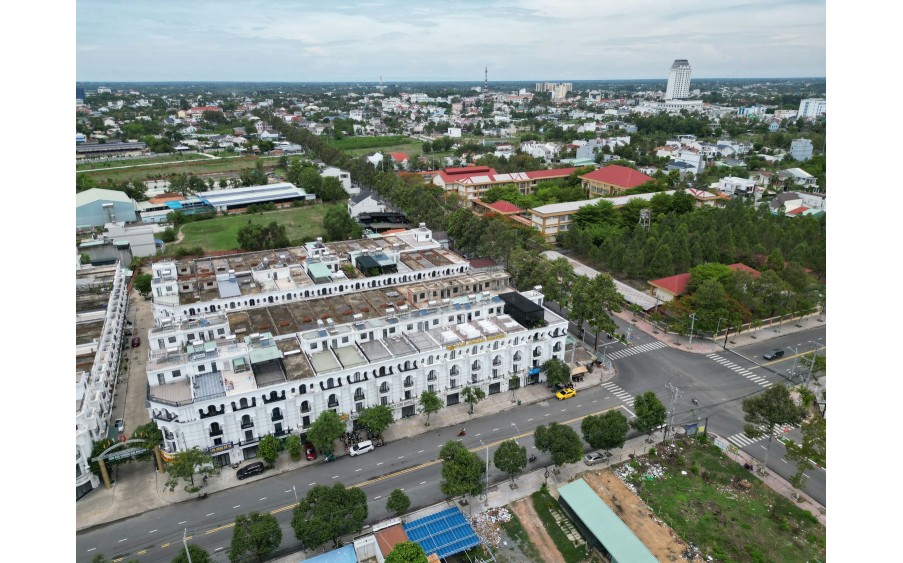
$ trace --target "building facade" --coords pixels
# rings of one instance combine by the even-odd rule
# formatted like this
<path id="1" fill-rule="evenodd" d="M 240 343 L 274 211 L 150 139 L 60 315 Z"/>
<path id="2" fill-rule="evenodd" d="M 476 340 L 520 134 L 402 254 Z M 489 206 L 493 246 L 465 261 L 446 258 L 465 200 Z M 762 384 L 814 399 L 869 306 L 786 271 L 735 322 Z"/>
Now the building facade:
<path id="1" fill-rule="evenodd" d="M 89 465 L 94 443 L 109 436 L 112 426 L 111 416 L 112 404 L 116 386 L 128 303 L 128 283 L 118 262 L 107 266 L 77 266 L 76 279 L 76 500 L 100 485 L 100 479 L 90 471 Z"/>
<path id="2" fill-rule="evenodd" d="M 816 99 L 810 98 L 801 100 L 798 112 L 798 118 L 816 118 L 825 113 L 826 113 L 826 99 Z"/>
<path id="3" fill-rule="evenodd" d="M 197 446 L 211 453 L 219 466 L 255 457 L 261 436 L 303 434 L 325 409 L 339 413 L 351 429 L 363 408 L 382 404 L 391 407 L 396 419 L 417 415 L 419 395 L 424 391 L 435 391 L 448 407 L 461 402 L 460 390 L 467 385 L 481 387 L 489 396 L 540 381 L 539 365 L 553 357 L 564 359 L 567 321 L 544 307 L 541 288 L 520 293 L 509 289 L 509 274 L 500 270 L 472 272 L 467 261 L 437 245 L 426 228 L 408 230 L 408 242 L 398 236 L 326 244 L 318 243 L 284 251 L 283 263 L 264 262 L 264 253 L 236 255 L 259 277 L 273 282 L 266 292 L 249 288 L 237 271 L 215 276 L 220 290 L 231 287 L 240 305 L 218 299 L 201 299 L 185 314 L 165 315 L 173 310 L 171 295 L 164 296 L 159 310 L 155 293 L 155 327 L 148 332 L 149 355 L 147 365 L 149 413 L 164 434 L 164 450 L 170 454 Z M 152 265 L 156 277 L 178 289 L 197 280 L 196 276 L 180 272 L 208 266 L 197 261 L 176 264 L 170 261 Z M 290 291 L 288 285 L 298 285 L 290 270 L 317 291 Z M 170 271 L 171 283 L 162 280 L 165 270 Z M 356 249 L 377 244 L 377 251 Z"/>
<path id="4" fill-rule="evenodd" d="M 665 100 L 684 99 L 689 98 L 689 91 L 691 72 L 691 67 L 686 59 L 675 60 L 670 69 L 665 96 Z"/>
<path id="5" fill-rule="evenodd" d="M 619 165 L 610 165 L 580 176 L 582 186 L 590 197 L 617 195 L 627 190 L 632 189 L 652 180 L 653 178 L 634 169 Z"/>

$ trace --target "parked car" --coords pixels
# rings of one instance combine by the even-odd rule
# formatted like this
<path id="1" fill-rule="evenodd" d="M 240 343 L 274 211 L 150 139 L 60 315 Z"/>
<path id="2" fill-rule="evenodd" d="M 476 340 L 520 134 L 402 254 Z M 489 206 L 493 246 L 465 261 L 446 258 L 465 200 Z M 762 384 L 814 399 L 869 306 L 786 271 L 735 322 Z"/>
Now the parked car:
<path id="1" fill-rule="evenodd" d="M 312 443 L 308 441 L 305 444 L 305 453 L 307 461 L 311 461 L 317 458 L 317 453 Z"/>
<path id="2" fill-rule="evenodd" d="M 242 480 L 248 477 L 261 474 L 264 472 L 265 466 L 263 462 L 255 462 L 240 468 L 236 473 L 237 479 Z"/>
<path id="3" fill-rule="evenodd" d="M 597 452 L 593 452 L 585 455 L 583 460 L 586 465 L 590 466 L 604 462 L 607 457 L 602 454 Z"/>
<path id="4" fill-rule="evenodd" d="M 350 448 L 349 453 L 352 456 L 362 455 L 363 454 L 371 451 L 375 448 L 371 440 L 366 440 L 354 445 Z"/>
<path id="5" fill-rule="evenodd" d="M 574 397 L 577 393 L 575 389 L 571 388 L 566 388 L 556 393 L 557 400 L 563 400 L 568 399 Z"/>
<path id="6" fill-rule="evenodd" d="M 115 426 L 117 430 L 119 433 L 123 433 L 124 429 L 124 423 L 123 419 L 119 418 L 115 420 Z"/>
<path id="7" fill-rule="evenodd" d="M 774 349 L 766 352 L 762 357 L 767 360 L 772 360 L 780 358 L 784 356 L 784 349 Z"/>
<path id="8" fill-rule="evenodd" d="M 141 343 L 140 337 L 137 337 L 137 336 L 132 339 L 132 347 L 135 348 L 139 347 Z"/>

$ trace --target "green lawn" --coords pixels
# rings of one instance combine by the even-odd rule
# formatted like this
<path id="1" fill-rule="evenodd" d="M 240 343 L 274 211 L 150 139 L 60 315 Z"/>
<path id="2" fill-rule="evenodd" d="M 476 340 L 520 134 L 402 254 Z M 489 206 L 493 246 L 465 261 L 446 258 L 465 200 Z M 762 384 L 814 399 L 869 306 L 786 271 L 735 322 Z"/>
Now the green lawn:
<path id="1" fill-rule="evenodd" d="M 80 162 L 76 164 L 76 171 L 102 170 L 113 167 L 133 166 L 157 163 L 162 163 L 175 162 L 187 160 L 197 160 L 208 159 L 208 157 L 201 156 L 196 153 L 186 154 L 177 154 L 162 155 L 148 158 L 116 159 L 99 162 Z"/>
<path id="2" fill-rule="evenodd" d="M 639 496 L 652 507 L 658 517 L 670 525 L 680 537 L 699 546 L 703 555 L 712 555 L 717 561 L 824 561 L 826 557 L 826 530 L 812 514 L 770 489 L 741 466 L 727 458 L 717 447 L 686 440 L 674 454 L 664 452 L 653 460 L 665 469 L 665 478 L 652 480 L 638 479 Z M 746 491 L 737 484 L 744 479 L 753 486 Z"/>
<path id="3" fill-rule="evenodd" d="M 337 140 L 329 140 L 329 144 L 339 149 L 344 150 L 370 149 L 378 147 L 392 146 L 415 142 L 415 140 L 403 135 L 397 135 L 393 136 L 377 136 L 373 137 L 367 136 L 347 137 Z"/>
<path id="4" fill-rule="evenodd" d="M 407 154 L 409 158 L 419 156 L 422 152 L 422 142 L 409 142 L 409 143 L 386 145 L 363 149 L 347 149 L 343 152 L 354 157 L 368 155 L 378 151 L 385 154 L 392 152 L 402 152 Z"/>
<path id="5" fill-rule="evenodd" d="M 242 170 L 254 167 L 258 156 L 243 156 L 233 158 L 207 159 L 197 162 L 181 163 L 177 162 L 163 163 L 153 166 L 146 166 L 134 167 L 116 170 L 93 170 L 78 172 L 90 175 L 94 179 L 99 182 L 109 179 L 115 181 L 124 181 L 143 180 L 160 178 L 176 174 L 191 173 L 197 175 L 201 174 L 234 172 L 238 173 Z M 268 170 L 276 166 L 277 158 L 264 158 L 264 168 Z"/>
<path id="6" fill-rule="evenodd" d="M 323 218 L 327 210 L 332 207 L 345 207 L 346 203 L 332 203 L 285 209 L 251 215 L 241 215 L 221 216 L 213 219 L 185 224 L 181 227 L 185 239 L 180 243 L 167 245 L 167 253 L 172 252 L 180 246 L 189 247 L 201 246 L 206 251 L 238 250 L 237 235 L 239 229 L 250 221 L 255 224 L 267 224 L 273 221 L 285 226 L 287 235 L 294 245 L 305 239 L 310 240 L 324 234 L 322 226 Z"/>

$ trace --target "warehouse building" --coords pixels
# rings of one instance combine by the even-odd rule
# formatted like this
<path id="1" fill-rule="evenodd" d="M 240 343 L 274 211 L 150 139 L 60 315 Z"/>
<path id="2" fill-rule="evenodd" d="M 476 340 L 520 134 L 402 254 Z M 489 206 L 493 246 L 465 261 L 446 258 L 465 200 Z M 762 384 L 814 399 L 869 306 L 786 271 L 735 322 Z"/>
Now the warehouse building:
<path id="1" fill-rule="evenodd" d="M 287 205 L 294 201 L 311 201 L 317 198 L 314 194 L 308 194 L 302 189 L 296 187 L 290 183 L 281 183 L 206 191 L 197 194 L 198 198 L 214 210 L 224 213 L 231 211 L 243 209 L 252 204 L 274 203 L 278 206 Z"/>
<path id="2" fill-rule="evenodd" d="M 132 222 L 137 221 L 136 208 L 136 202 L 121 191 L 94 188 L 76 193 L 76 227 L 101 227 L 108 223 L 117 221 Z"/>

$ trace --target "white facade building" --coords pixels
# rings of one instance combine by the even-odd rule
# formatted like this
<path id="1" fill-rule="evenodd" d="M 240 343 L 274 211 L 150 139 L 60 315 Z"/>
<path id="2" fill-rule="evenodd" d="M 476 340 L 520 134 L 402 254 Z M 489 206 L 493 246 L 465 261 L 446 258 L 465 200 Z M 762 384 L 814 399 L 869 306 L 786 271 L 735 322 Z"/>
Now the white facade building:
<path id="1" fill-rule="evenodd" d="M 567 321 L 544 307 L 541 288 L 521 293 L 508 289 L 509 276 L 505 271 L 469 272 L 469 262 L 438 246 L 424 226 L 396 236 L 328 244 L 310 243 L 305 247 L 286 250 L 285 263 L 262 262 L 270 252 L 221 257 L 252 265 L 252 275 L 270 273 L 274 290 L 241 296 L 248 304 L 233 308 L 216 299 L 194 302 L 195 314 L 176 317 L 155 314 L 155 327 L 148 332 L 149 355 L 147 365 L 149 412 L 163 433 L 165 452 L 172 453 L 197 446 L 213 454 L 218 466 L 255 457 L 261 436 L 303 433 L 324 410 L 335 410 L 352 427 L 362 408 L 383 404 L 392 407 L 396 419 L 417 415 L 418 398 L 423 391 L 435 391 L 448 407 L 461 401 L 460 390 L 466 385 L 479 386 L 489 395 L 540 381 L 539 365 L 553 357 L 564 359 Z M 198 276 L 180 272 L 200 268 L 203 261 L 176 263 L 154 263 L 153 272 L 179 272 L 172 286 L 194 283 Z M 288 269 L 306 277 L 308 290 L 283 294 L 277 283 L 296 284 Z M 222 280 L 245 292 L 244 276 L 236 272 L 224 275 Z M 320 264 L 323 268 L 305 268 L 302 260 Z"/>
<path id="2" fill-rule="evenodd" d="M 689 97 L 689 90 L 691 74 L 691 68 L 687 60 L 683 59 L 679 59 L 674 61 L 670 69 L 665 96 L 665 100 L 681 99 L 685 99 Z"/>
<path id="3" fill-rule="evenodd" d="M 798 112 L 798 118 L 816 118 L 822 114 L 826 113 L 826 99 L 814 99 L 810 98 L 801 100 Z"/>
<path id="4" fill-rule="evenodd" d="M 100 484 L 100 479 L 90 471 L 89 466 L 93 443 L 108 436 L 112 427 L 111 412 L 117 379 L 128 300 L 127 280 L 118 263 L 107 266 L 77 266 L 76 281 L 76 498 L 81 498 Z"/>
<path id="5" fill-rule="evenodd" d="M 796 139 L 791 142 L 789 153 L 796 161 L 806 161 L 812 158 L 813 154 L 813 146 L 811 140 L 802 138 L 800 139 Z"/>
<path id="6" fill-rule="evenodd" d="M 345 191 L 350 195 L 360 194 L 360 187 L 352 187 L 350 172 L 334 167 L 330 167 L 323 168 L 320 172 L 321 177 L 336 177 L 340 180 Z"/>

